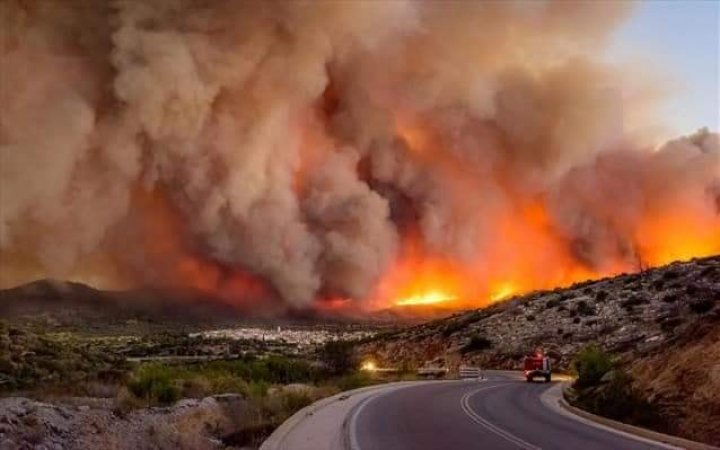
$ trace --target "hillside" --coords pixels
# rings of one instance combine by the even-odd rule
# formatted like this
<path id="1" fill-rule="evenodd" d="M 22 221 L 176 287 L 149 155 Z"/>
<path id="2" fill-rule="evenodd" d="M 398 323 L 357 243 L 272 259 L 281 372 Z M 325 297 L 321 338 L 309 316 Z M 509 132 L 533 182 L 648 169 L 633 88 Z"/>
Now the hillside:
<path id="1" fill-rule="evenodd" d="M 112 331 L 123 332 L 146 331 L 162 329 L 185 330 L 256 324 L 268 325 L 305 324 L 309 325 L 318 324 L 375 323 L 375 318 L 346 317 L 315 309 L 293 309 L 281 304 L 274 298 L 264 299 L 261 305 L 230 302 L 199 291 L 155 288 L 149 287 L 118 291 L 96 289 L 81 283 L 44 279 L 8 289 L 0 290 L 0 317 L 13 324 L 30 324 L 41 325 L 50 329 L 94 331 L 105 333 Z"/>
<path id="2" fill-rule="evenodd" d="M 425 365 L 443 365 L 452 368 L 460 364 L 475 364 L 488 368 L 519 369 L 525 353 L 537 347 L 543 347 L 559 369 L 569 369 L 574 354 L 585 345 L 595 343 L 618 357 L 622 366 L 634 377 L 633 385 L 669 419 L 668 431 L 707 441 L 720 434 L 720 329 L 720 255 L 708 258 L 676 263 L 638 273 L 580 283 L 564 289 L 531 293 L 486 308 L 459 314 L 385 335 L 363 346 L 362 352 L 382 365 L 417 367 Z"/>
<path id="3" fill-rule="evenodd" d="M 129 326 L 156 324 L 192 326 L 204 323 L 214 323 L 227 318 L 237 319 L 243 316 L 243 311 L 215 301 L 200 293 L 186 291 L 180 292 L 148 288 L 120 291 L 111 291 L 96 289 L 81 283 L 44 279 L 10 289 L 0 290 L 0 316 L 13 323 L 35 323 L 57 328 L 65 328 L 106 331 L 110 328 L 125 328 Z"/>

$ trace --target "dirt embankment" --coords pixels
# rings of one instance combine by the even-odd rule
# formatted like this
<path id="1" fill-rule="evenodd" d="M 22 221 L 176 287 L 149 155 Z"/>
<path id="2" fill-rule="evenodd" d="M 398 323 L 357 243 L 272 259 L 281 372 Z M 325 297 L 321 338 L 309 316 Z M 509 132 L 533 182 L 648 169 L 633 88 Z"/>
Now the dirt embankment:
<path id="1" fill-rule="evenodd" d="M 720 314 L 715 314 L 713 320 L 709 320 L 680 338 L 675 344 L 655 353 L 639 359 L 632 364 L 630 369 L 635 385 L 646 397 L 650 402 L 655 403 L 668 420 L 671 433 L 720 446 Z"/>

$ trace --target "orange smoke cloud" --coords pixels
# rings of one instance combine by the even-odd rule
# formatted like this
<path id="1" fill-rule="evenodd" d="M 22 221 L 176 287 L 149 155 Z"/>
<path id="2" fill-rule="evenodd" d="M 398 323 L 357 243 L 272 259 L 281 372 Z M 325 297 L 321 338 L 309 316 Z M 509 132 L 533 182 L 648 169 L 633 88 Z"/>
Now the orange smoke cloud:
<path id="1" fill-rule="evenodd" d="M 0 90 L 0 260 L 3 266 L 0 283 L 12 285 L 16 273 L 72 278 L 90 265 L 130 286 L 156 285 L 197 291 L 224 302 L 255 307 L 274 300 L 289 308 L 322 308 L 336 312 L 402 306 L 462 308 L 482 305 L 521 293 L 720 251 L 720 145 L 717 134 L 704 130 L 654 148 L 641 142 L 632 118 L 649 109 L 645 101 L 655 89 L 652 80 L 628 80 L 630 71 L 609 65 L 598 53 L 631 9 L 626 2 L 577 1 L 491 2 L 262 2 L 169 0 L 113 2 L 113 8 L 94 0 L 43 2 L 5 0 L 0 20 L 2 83 Z"/>
<path id="2" fill-rule="evenodd" d="M 248 302 L 268 301 L 272 294 L 263 280 L 237 267 L 224 267 L 219 263 L 208 258 L 195 248 L 184 217 L 169 201 L 166 193 L 159 189 L 149 191 L 142 188 L 136 188 L 132 200 L 138 214 L 143 264 L 137 267 L 144 272 L 133 277 L 138 278 L 145 277 L 147 283 L 151 285 L 192 291 L 212 297 L 236 306 L 247 306 Z"/>

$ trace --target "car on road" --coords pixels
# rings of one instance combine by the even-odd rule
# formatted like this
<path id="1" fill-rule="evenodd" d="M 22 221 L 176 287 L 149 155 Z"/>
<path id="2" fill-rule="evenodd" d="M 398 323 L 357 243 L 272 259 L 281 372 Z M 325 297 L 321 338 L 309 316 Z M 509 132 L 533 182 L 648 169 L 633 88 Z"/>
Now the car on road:
<path id="1" fill-rule="evenodd" d="M 541 352 L 538 351 L 525 357 L 524 362 L 524 372 L 527 382 L 533 382 L 535 377 L 543 377 L 547 383 L 551 381 L 551 364 L 549 358 Z"/>

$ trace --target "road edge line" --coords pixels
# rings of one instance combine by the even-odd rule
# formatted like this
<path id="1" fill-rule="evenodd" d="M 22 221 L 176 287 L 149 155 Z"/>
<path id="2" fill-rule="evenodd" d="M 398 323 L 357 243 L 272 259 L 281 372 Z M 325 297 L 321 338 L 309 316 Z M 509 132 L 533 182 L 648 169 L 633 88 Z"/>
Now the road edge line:
<path id="1" fill-rule="evenodd" d="M 336 401 L 346 400 L 349 397 L 370 391 L 382 389 L 397 383 L 381 383 L 383 384 L 374 385 L 341 392 L 332 396 L 321 399 L 301 409 L 288 418 L 277 428 L 271 434 L 261 445 L 259 450 L 282 450 L 281 444 L 288 435 L 306 418 L 312 415 L 320 409 Z M 405 382 L 396 382 L 399 383 L 407 383 Z"/>
<path id="2" fill-rule="evenodd" d="M 393 386 L 386 385 L 387 388 L 382 391 L 372 394 L 363 400 L 350 411 L 343 422 L 343 443 L 346 450 L 361 450 L 357 437 L 357 418 L 365 407 L 374 400 L 401 389 L 432 383 L 456 383 L 463 380 L 436 380 L 434 381 L 421 381 L 403 382 L 397 383 Z"/>
<path id="3" fill-rule="evenodd" d="M 702 450 L 720 450 L 720 448 L 699 442 L 655 431 L 621 422 L 605 417 L 594 414 L 569 404 L 564 396 L 566 388 L 570 386 L 566 382 L 559 385 L 560 394 L 557 400 L 557 406 L 576 419 L 597 427 L 602 427 L 610 430 L 618 434 L 624 435 L 639 441 L 643 441 L 673 449 Z M 541 393 L 541 402 L 543 397 L 550 396 L 549 392 L 552 388 Z M 547 399 L 550 404 L 552 404 L 552 399 Z"/>

